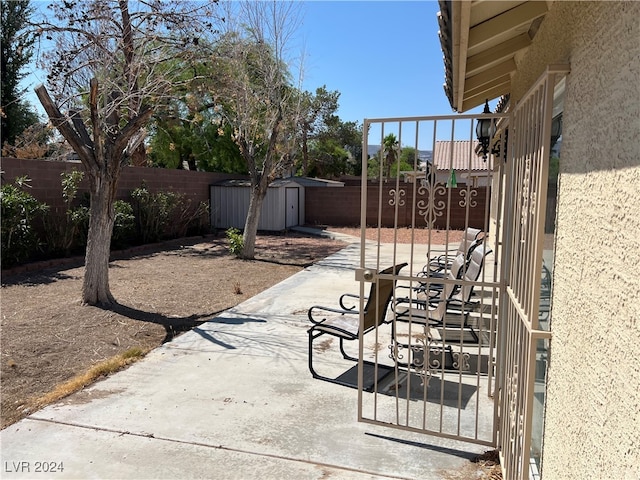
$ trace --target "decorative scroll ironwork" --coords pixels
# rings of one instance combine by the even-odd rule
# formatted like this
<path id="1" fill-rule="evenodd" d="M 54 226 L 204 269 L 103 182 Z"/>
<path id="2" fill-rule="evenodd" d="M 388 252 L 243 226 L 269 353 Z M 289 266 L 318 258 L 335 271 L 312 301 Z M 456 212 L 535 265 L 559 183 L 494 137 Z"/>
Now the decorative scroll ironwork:
<path id="1" fill-rule="evenodd" d="M 398 206 L 404 206 L 406 202 L 402 199 L 406 194 L 406 193 L 404 189 L 400 189 L 396 190 L 395 189 L 391 189 L 388 194 L 392 197 L 389 201 L 389 205 L 394 207 L 397 203 Z"/>
<path id="2" fill-rule="evenodd" d="M 462 188 L 460 191 L 460 195 L 462 198 L 459 203 L 459 207 L 466 208 L 468 205 L 471 209 L 477 206 L 477 201 L 473 200 L 473 197 L 477 197 L 478 193 L 478 189 L 471 189 L 467 190 Z"/>
<path id="3" fill-rule="evenodd" d="M 446 188 L 444 185 L 433 182 L 428 182 L 424 180 L 418 190 L 418 194 L 423 195 L 427 195 L 427 200 L 421 200 L 417 202 L 418 214 L 424 218 L 426 224 L 432 229 L 438 217 L 442 216 L 446 208 L 446 202 L 441 199 L 436 200 L 436 195 L 444 196 L 446 193 Z"/>
<path id="4" fill-rule="evenodd" d="M 444 347 L 441 343 L 433 341 L 429 332 L 430 327 L 423 325 L 423 332 L 412 335 L 412 340 L 408 344 L 399 342 L 395 339 L 389 347 L 390 351 L 389 357 L 399 364 L 404 365 L 411 369 L 421 380 L 421 385 L 428 385 L 431 378 L 436 372 L 441 371 L 444 367 L 444 363 L 443 354 L 451 351 Z M 471 355 L 461 352 L 453 352 L 452 354 L 454 359 L 453 368 L 462 371 L 470 371 L 469 359 Z M 404 352 L 408 352 L 406 360 Z"/>
<path id="5" fill-rule="evenodd" d="M 527 155 L 525 162 L 525 168 L 522 189 L 522 195 L 521 220 L 522 229 L 521 230 L 521 242 L 525 242 L 528 223 L 528 217 L 530 210 L 531 194 L 530 190 L 531 180 L 531 156 Z"/>
<path id="6" fill-rule="evenodd" d="M 428 337 L 422 337 L 417 339 L 418 345 L 411 345 L 410 348 L 412 356 L 412 360 L 411 365 L 414 371 L 417 373 L 421 380 L 421 385 L 429 384 L 429 382 L 433 374 L 430 361 L 425 362 L 425 355 L 430 360 L 429 351 L 429 345 L 430 341 Z"/>
<path id="7" fill-rule="evenodd" d="M 468 371 L 470 370 L 470 366 L 469 362 L 470 354 L 463 352 L 452 352 L 453 362 L 453 368 L 461 372 Z"/>

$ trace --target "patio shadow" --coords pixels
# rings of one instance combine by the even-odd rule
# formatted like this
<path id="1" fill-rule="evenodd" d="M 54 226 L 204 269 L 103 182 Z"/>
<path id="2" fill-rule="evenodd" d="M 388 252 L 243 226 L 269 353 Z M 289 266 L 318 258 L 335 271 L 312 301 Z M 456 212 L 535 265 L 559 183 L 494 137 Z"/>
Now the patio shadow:
<path id="1" fill-rule="evenodd" d="M 444 405 L 449 407 L 465 409 L 470 400 L 476 392 L 476 387 L 472 385 L 450 381 L 436 376 L 432 377 L 425 391 L 422 380 L 417 374 L 400 371 L 398 377 L 398 382 L 394 381 L 395 375 L 394 370 L 378 365 L 378 378 L 377 393 L 406 400 L 422 401 L 425 394 L 427 402 Z M 356 364 L 337 378 L 342 382 L 347 383 L 355 389 L 358 385 L 358 366 Z M 374 369 L 372 365 L 364 364 L 364 383 L 366 391 L 371 391 L 374 383 Z M 407 385 L 411 386 L 407 397 Z M 394 388 L 396 383 L 398 384 L 398 389 Z"/>

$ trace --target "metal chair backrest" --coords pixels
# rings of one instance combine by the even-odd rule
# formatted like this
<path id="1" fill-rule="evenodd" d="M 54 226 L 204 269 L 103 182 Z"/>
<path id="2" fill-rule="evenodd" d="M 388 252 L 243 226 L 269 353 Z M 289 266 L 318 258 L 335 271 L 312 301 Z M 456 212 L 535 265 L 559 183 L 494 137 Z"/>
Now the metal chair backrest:
<path id="1" fill-rule="evenodd" d="M 462 254 L 468 257 L 470 253 L 470 251 L 483 241 L 483 237 L 481 237 L 482 230 L 470 227 L 467 227 L 463 233 L 463 237 L 459 245 L 457 250 L 456 255 Z"/>
<path id="2" fill-rule="evenodd" d="M 468 302 L 474 287 L 473 285 L 463 285 L 452 283 L 445 283 L 437 296 L 430 301 L 431 306 L 428 315 L 431 320 L 442 322 L 451 301 L 460 302 Z M 475 282 L 479 279 L 486 256 L 493 251 L 485 245 L 480 245 L 473 251 L 471 259 L 467 264 L 461 279 L 470 282 Z M 459 279 L 450 270 L 447 279 Z M 459 255 L 455 260 L 459 260 Z"/>
<path id="3" fill-rule="evenodd" d="M 452 296 L 455 293 L 457 285 L 450 283 L 445 283 L 435 298 L 429 303 L 433 308 L 429 309 L 428 317 L 432 320 L 440 322 L 443 320 L 448 306 L 448 301 Z"/>
<path id="4" fill-rule="evenodd" d="M 480 277 L 486 256 L 493 251 L 486 245 L 483 244 L 476 247 L 473 251 L 462 276 L 462 279 L 469 282 L 477 282 Z M 473 289 L 473 285 L 463 285 L 452 298 L 464 302 L 468 302 L 471 296 Z"/>
<path id="5" fill-rule="evenodd" d="M 379 325 L 384 322 L 386 315 L 388 306 L 391 300 L 395 287 L 396 280 L 378 278 L 377 281 L 372 283 L 368 299 L 364 311 L 364 320 L 363 331 L 367 331 L 372 328 Z M 406 262 L 380 271 L 378 275 L 387 275 L 391 274 L 396 275 L 408 264 Z"/>
<path id="6" fill-rule="evenodd" d="M 467 262 L 467 260 L 464 254 L 458 254 L 454 259 L 450 267 L 446 278 L 451 279 L 457 279 L 461 276 L 463 272 L 463 268 Z"/>

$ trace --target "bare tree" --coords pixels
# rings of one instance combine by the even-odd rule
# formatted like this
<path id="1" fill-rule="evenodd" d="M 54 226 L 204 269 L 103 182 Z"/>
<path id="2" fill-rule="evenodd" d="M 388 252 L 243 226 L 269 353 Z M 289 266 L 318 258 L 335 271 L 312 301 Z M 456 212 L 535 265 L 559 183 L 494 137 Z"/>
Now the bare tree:
<path id="1" fill-rule="evenodd" d="M 296 148 L 295 126 L 299 124 L 300 96 L 297 89 L 292 87 L 288 65 L 292 60 L 288 58 L 290 43 L 299 23 L 299 11 L 295 2 L 264 2 L 247 1 L 230 4 L 231 8 L 226 15 L 225 33 L 219 41 L 215 59 L 220 77 L 214 84 L 215 94 L 221 104 L 221 118 L 233 127 L 234 138 L 246 163 L 251 182 L 250 202 L 243 235 L 244 246 L 241 257 L 249 259 L 254 258 L 256 237 L 262 204 L 269 185 L 279 173 L 284 172 L 292 162 L 293 152 Z"/>
<path id="2" fill-rule="evenodd" d="M 213 2 L 165 2 L 161 0 L 134 2 L 127 0 L 96 0 L 86 1 L 66 0 L 51 3 L 52 16 L 37 25 L 39 34 L 55 43 L 55 49 L 42 55 L 41 63 L 49 71 L 48 82 L 55 101 L 44 86 L 37 86 L 36 92 L 50 120 L 77 153 L 86 170 L 90 185 L 90 220 L 87 244 L 82 299 L 87 304 L 108 306 L 115 302 L 109 287 L 108 268 L 111 238 L 114 222 L 114 204 L 120 172 L 145 138 L 145 128 L 157 104 L 170 92 L 182 73 L 175 68 L 190 63 L 171 61 L 177 57 L 186 60 L 194 60 L 201 51 L 201 45 L 210 43 L 205 37 L 212 32 Z"/>

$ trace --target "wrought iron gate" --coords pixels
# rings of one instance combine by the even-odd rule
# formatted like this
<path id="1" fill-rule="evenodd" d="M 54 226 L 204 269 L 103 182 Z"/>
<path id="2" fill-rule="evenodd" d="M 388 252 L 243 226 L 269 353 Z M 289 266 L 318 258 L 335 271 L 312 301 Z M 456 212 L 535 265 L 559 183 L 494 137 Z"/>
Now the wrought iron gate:
<path id="1" fill-rule="evenodd" d="M 545 216 L 549 167 L 551 130 L 556 86 L 569 72 L 568 65 L 551 66 L 514 108 L 509 127 L 509 148 L 505 202 L 504 242 L 505 246 L 502 259 L 502 275 L 505 287 L 502 291 L 498 350 L 502 359 L 498 372 L 499 392 L 498 442 L 503 470 L 507 479 L 529 478 L 530 474 L 533 405 L 536 386 L 536 366 L 541 364 L 539 357 L 549 351 L 551 337 L 550 324 L 540 321 L 549 315 L 550 301 L 550 265 L 545 265 L 543 257 L 545 237 Z"/>
<path id="2" fill-rule="evenodd" d="M 539 327 L 541 291 L 548 287 L 543 281 L 543 248 L 546 195 L 554 87 L 569 69 L 553 66 L 510 112 L 499 114 L 377 119 L 364 121 L 364 137 L 361 211 L 360 306 L 362 312 L 366 284 L 379 278 L 377 272 L 394 264 L 409 263 L 399 274 L 383 276 L 398 282 L 387 318 L 388 322 L 360 338 L 359 360 L 359 420 L 499 448 L 506 478 L 527 478 L 529 470 L 536 357 L 552 335 Z M 478 118 L 491 120 L 492 141 L 484 152 L 474 139 Z M 475 264 L 465 255 L 474 238 L 461 236 L 475 229 L 481 231 L 483 251 L 476 248 Z M 438 272 L 445 278 L 434 278 L 434 260 L 448 260 Z M 463 253 L 461 264 L 451 263 L 459 248 Z M 389 227 L 396 235 L 387 241 L 382 234 Z M 476 275 L 478 257 L 484 262 Z"/>
<path id="3" fill-rule="evenodd" d="M 376 281 L 379 272 L 392 265 L 409 263 L 398 275 L 383 275 L 397 282 L 386 323 L 361 338 L 359 374 L 359 420 L 487 445 L 495 445 L 497 438 L 496 418 L 498 404 L 492 401 L 495 390 L 497 315 L 501 289 L 497 259 L 501 256 L 499 224 L 490 222 L 500 204 L 504 163 L 496 152 L 500 145 L 491 145 L 484 160 L 475 139 L 476 115 L 447 116 L 366 120 L 363 159 L 361 215 L 362 238 L 359 276 L 362 298 L 368 281 Z M 489 114 L 482 116 L 498 127 L 507 120 L 505 115 Z M 393 239 L 384 239 L 383 232 L 393 232 Z M 463 255 L 452 265 L 459 249 Z"/>

